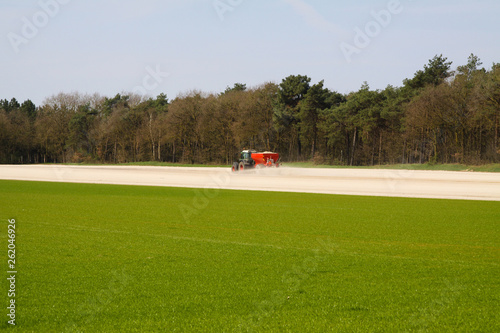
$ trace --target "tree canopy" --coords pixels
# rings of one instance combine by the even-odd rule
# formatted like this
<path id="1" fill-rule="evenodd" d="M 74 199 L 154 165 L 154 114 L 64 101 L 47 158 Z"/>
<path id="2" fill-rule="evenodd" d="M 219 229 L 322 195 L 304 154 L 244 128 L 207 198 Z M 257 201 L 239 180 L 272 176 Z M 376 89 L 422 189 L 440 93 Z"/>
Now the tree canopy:
<path id="1" fill-rule="evenodd" d="M 268 83 L 249 88 L 246 84 L 236 83 L 219 94 L 207 94 L 196 90 L 170 100 L 163 93 L 154 98 L 146 98 L 133 94 L 121 93 L 112 97 L 61 93 L 49 97 L 38 107 L 30 99 L 20 103 L 14 98 L 0 100 L 0 163 L 90 162 L 111 163 L 147 161 L 230 164 L 238 151 L 247 148 L 278 151 L 284 160 L 291 161 L 313 160 L 318 163 L 345 165 L 367 165 L 395 163 L 457 162 L 479 164 L 500 161 L 499 134 L 500 110 L 500 64 L 495 64 L 489 69 L 482 68 L 482 61 L 472 53 L 465 65 L 459 66 L 453 72 L 451 63 L 442 55 L 435 56 L 400 87 L 387 86 L 384 90 L 372 90 L 366 82 L 356 91 L 344 94 L 329 90 L 322 81 L 315 83 L 306 75 L 291 75 L 283 79 L 281 83 Z"/>

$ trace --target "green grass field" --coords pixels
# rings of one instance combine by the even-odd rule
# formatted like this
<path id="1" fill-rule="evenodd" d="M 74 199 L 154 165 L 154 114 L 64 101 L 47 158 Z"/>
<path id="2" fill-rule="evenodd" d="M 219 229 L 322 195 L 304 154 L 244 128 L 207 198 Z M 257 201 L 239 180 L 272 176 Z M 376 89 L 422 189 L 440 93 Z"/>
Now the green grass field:
<path id="1" fill-rule="evenodd" d="M 490 202 L 342 196 L 289 193 L 254 192 L 29 182 L 0 181 L 0 217 L 4 252 L 3 271 L 7 271 L 7 221 L 15 217 L 17 226 L 17 325 L 12 331 L 29 332 L 337 332 L 499 332 L 500 325 L 500 202 Z M 4 278 L 2 295 L 4 312 L 0 329 L 7 328 L 7 282 Z"/>

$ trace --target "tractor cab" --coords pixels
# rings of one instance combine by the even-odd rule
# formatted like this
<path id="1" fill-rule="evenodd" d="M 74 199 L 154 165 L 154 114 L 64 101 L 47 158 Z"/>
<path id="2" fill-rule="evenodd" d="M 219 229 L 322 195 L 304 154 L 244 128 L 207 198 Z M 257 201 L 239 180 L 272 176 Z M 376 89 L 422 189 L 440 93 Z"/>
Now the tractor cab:
<path id="1" fill-rule="evenodd" d="M 240 161 L 244 161 L 246 165 L 247 164 L 251 164 L 253 162 L 252 155 L 252 151 L 247 150 L 240 152 Z"/>
<path id="2" fill-rule="evenodd" d="M 252 157 L 252 154 L 257 152 L 250 150 L 245 150 L 240 153 L 239 168 L 239 169 L 243 170 L 245 168 L 254 167 L 255 165 L 255 161 Z"/>

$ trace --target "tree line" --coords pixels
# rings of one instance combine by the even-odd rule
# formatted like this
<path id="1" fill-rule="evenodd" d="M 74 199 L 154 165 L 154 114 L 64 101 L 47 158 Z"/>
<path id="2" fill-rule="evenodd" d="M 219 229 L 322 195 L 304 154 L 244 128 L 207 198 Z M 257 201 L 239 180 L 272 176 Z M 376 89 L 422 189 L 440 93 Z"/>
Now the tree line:
<path id="1" fill-rule="evenodd" d="M 40 107 L 28 100 L 21 104 L 14 98 L 0 101 L 0 163 L 119 163 L 149 161 L 218 164 L 230 164 L 241 149 L 249 148 L 279 152 L 285 161 L 299 161 L 312 160 L 317 163 L 343 165 L 371 165 L 405 163 L 457 163 L 478 164 L 499 162 L 500 64 L 493 64 L 492 69 L 481 68 L 482 63 L 477 56 L 471 54 L 466 65 L 451 70 L 451 61 L 439 54 L 400 87 L 389 86 L 383 90 L 372 90 L 365 82 L 357 92 L 341 94 L 324 87 L 324 81 L 313 84 L 308 76 L 292 75 L 282 80 L 280 84 L 266 83 L 254 88 L 238 83 L 218 95 L 194 91 L 181 95 L 170 101 L 164 93 L 154 98 L 146 98 L 132 94 L 118 94 L 111 98 L 104 96 L 61 93 L 47 98 Z"/>

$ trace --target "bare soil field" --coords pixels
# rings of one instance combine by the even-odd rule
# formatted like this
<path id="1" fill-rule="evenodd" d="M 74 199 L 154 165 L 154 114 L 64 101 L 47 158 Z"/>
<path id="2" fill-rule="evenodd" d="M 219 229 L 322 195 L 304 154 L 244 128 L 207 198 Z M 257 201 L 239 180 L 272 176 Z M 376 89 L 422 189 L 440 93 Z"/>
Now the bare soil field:
<path id="1" fill-rule="evenodd" d="M 150 166 L 77 166 L 55 165 L 0 165 L 0 179 L 15 180 L 84 183 L 182 187 L 196 188 L 295 192 L 356 195 L 429 198 L 484 200 L 500 201 L 500 173 L 484 173 L 432 171 L 383 170 L 333 169 L 270 168 L 233 173 L 229 168 L 156 167 Z"/>

